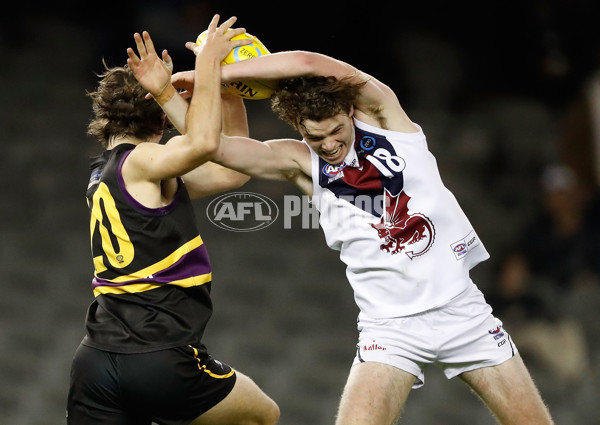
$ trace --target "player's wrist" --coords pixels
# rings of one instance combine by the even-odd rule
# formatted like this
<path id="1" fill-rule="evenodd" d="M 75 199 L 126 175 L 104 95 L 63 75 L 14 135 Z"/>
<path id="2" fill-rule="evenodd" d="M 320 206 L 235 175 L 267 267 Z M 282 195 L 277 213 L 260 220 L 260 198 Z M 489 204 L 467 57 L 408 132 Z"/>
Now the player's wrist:
<path id="1" fill-rule="evenodd" d="M 168 102 L 172 99 L 176 92 L 176 90 L 170 80 L 167 83 L 157 95 L 153 95 L 154 99 L 156 100 L 158 104 L 162 106 Z"/>

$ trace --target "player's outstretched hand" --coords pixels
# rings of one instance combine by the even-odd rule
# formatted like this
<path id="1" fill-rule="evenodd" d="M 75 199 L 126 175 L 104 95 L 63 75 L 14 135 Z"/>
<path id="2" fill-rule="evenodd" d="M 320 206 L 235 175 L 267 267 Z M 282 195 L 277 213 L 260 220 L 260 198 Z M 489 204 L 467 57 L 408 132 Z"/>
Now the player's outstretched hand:
<path id="1" fill-rule="evenodd" d="M 135 32 L 134 37 L 138 54 L 131 48 L 127 49 L 128 58 L 127 63 L 139 83 L 155 97 L 159 96 L 165 88 L 169 85 L 173 68 L 172 60 L 166 49 L 162 51 L 162 60 L 157 54 L 151 38 L 148 32 L 144 31 L 141 35 Z"/>
<path id="2" fill-rule="evenodd" d="M 186 48 L 194 52 L 195 55 L 204 54 L 213 55 L 222 60 L 235 48 L 252 43 L 251 39 L 232 39 L 246 32 L 245 28 L 231 28 L 238 18 L 232 17 L 218 26 L 219 18 L 218 14 L 213 17 L 210 23 L 207 32 L 207 36 L 205 41 L 199 44 L 190 41 L 185 44 Z"/>

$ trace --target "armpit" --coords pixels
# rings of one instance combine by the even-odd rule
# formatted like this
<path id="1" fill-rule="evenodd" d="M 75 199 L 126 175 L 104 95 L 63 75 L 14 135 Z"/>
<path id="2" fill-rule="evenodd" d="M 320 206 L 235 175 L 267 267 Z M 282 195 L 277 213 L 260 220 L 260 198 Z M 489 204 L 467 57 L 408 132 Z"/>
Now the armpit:
<path id="1" fill-rule="evenodd" d="M 370 114 L 379 124 L 380 129 L 389 130 L 389 128 L 387 125 L 387 121 L 386 117 L 382 114 L 383 109 L 383 105 L 378 105 L 372 104 L 374 105 L 369 105 L 368 108 Z"/>
<path id="2" fill-rule="evenodd" d="M 313 189 L 313 185 L 312 178 L 308 176 L 303 172 L 299 170 L 294 170 L 284 173 L 284 178 L 289 181 L 293 183 L 304 193 L 312 197 Z"/>

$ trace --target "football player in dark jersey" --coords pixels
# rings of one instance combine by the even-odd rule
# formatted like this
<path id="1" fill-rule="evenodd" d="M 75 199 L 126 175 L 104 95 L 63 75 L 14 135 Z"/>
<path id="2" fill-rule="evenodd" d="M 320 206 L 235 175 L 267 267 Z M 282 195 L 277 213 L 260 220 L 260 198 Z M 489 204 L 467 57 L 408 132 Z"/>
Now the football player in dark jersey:
<path id="1" fill-rule="evenodd" d="M 134 34 L 137 50 L 128 49 L 128 66 L 105 69 L 96 90 L 90 93 L 94 115 L 87 132 L 98 139 L 107 150 L 92 161 L 87 197 L 90 214 L 91 249 L 95 271 L 92 283 L 95 298 L 88 310 L 85 336 L 74 356 L 67 410 L 68 424 L 168 425 L 239 424 L 273 425 L 279 420 L 279 407 L 247 376 L 212 358 L 201 339 L 212 312 L 211 292 L 212 273 L 206 248 L 199 234 L 190 199 L 238 187 L 248 180 L 247 176 L 207 161 L 218 145 L 221 132 L 247 137 L 248 128 L 242 99 L 221 93 L 221 61 L 233 48 L 246 44 L 251 40 L 231 40 L 245 29 L 230 29 L 236 19 L 231 18 L 220 25 L 216 14 L 209 26 L 207 40 L 195 50 L 197 77 L 186 120 L 172 122 L 182 133 L 160 144 L 167 120 L 160 106 L 183 101 L 171 84 L 155 85 L 156 66 L 170 78 L 171 60 L 166 50 L 159 59 L 148 33 Z"/>

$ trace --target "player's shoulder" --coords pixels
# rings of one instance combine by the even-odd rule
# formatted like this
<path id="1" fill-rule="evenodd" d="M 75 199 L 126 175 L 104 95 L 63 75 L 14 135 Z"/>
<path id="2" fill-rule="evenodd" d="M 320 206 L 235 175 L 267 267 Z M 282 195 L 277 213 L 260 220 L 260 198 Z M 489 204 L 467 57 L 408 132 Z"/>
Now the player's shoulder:
<path id="1" fill-rule="evenodd" d="M 142 181 L 149 180 L 147 173 L 150 165 L 161 153 L 161 152 L 165 147 L 161 144 L 149 142 L 143 142 L 132 146 L 131 150 L 121 164 L 121 174 L 125 180 L 130 182 L 135 181 Z"/>
<path id="2" fill-rule="evenodd" d="M 365 85 L 361 88 L 360 93 L 355 102 L 355 117 L 361 121 L 384 130 L 395 131 L 403 133 L 409 133 L 418 131 L 402 106 L 395 92 L 389 86 L 373 77 L 369 77 Z"/>
<path id="3" fill-rule="evenodd" d="M 386 132 L 390 132 L 406 134 L 417 133 L 421 131 L 420 127 L 411 120 L 402 108 L 397 109 L 381 108 L 377 109 L 373 108 L 366 111 L 357 109 L 354 114 L 354 118 L 363 124 L 354 123 L 360 128 L 376 133 Z"/>
<path id="4" fill-rule="evenodd" d="M 165 145 L 157 143 L 149 142 L 143 142 L 135 145 L 132 149 L 126 161 L 131 165 L 143 166 L 149 162 L 147 161 L 154 159 L 158 155 L 165 149 Z M 180 138 L 183 136 L 178 135 L 171 139 Z"/>

